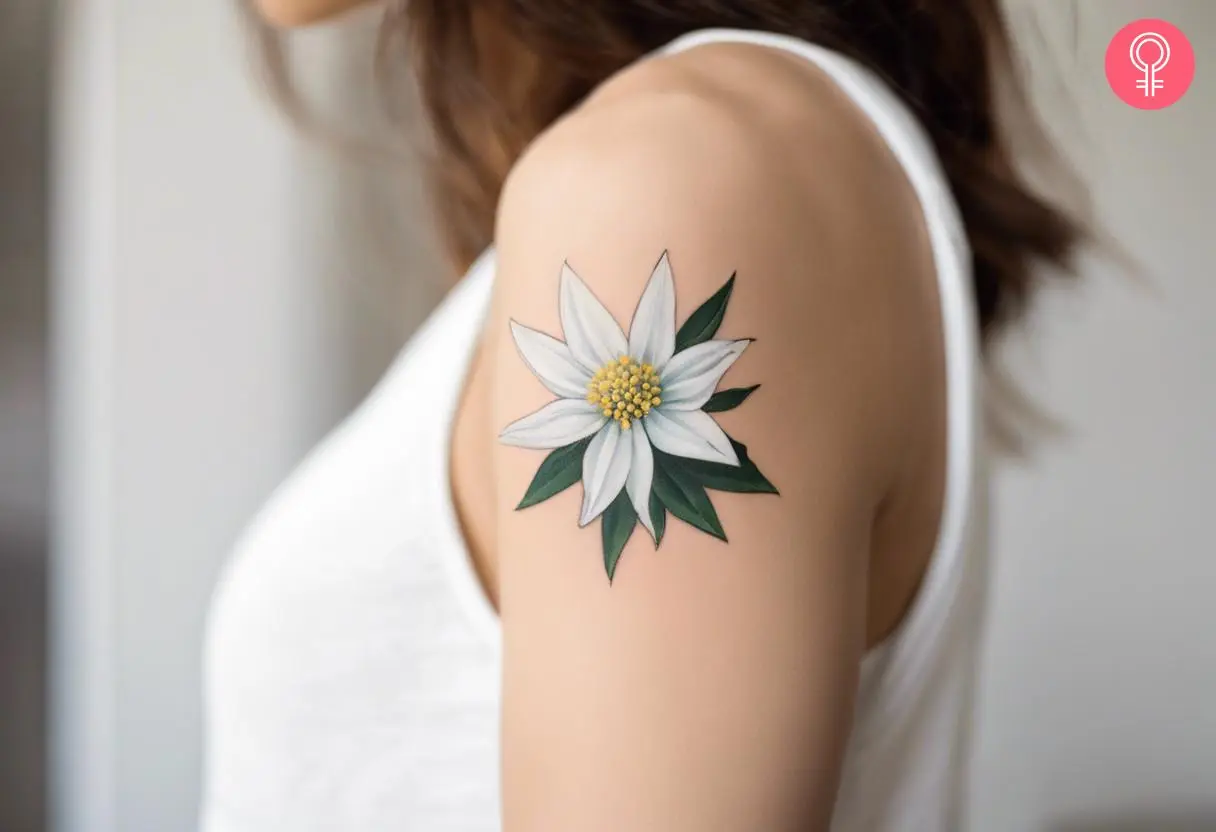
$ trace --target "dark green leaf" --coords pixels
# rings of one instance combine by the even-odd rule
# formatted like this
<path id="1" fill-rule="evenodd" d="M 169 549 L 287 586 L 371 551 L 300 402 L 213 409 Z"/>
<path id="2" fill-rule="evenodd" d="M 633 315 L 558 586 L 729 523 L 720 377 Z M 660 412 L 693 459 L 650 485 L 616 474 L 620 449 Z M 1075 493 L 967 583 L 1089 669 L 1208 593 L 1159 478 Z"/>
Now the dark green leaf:
<path id="1" fill-rule="evenodd" d="M 584 453 L 591 440 L 590 437 L 578 442 L 553 450 L 542 463 L 518 506 L 517 510 L 531 507 L 552 497 L 579 481 L 582 473 L 582 464 Z"/>
<path id="2" fill-rule="evenodd" d="M 667 509 L 652 489 L 649 504 L 649 510 L 654 532 L 654 540 L 656 549 L 661 544 L 665 531 Z"/>
<path id="3" fill-rule="evenodd" d="M 605 511 L 601 518 L 602 539 L 604 563 L 609 581 L 613 580 L 617 565 L 624 547 L 636 526 L 637 516 L 626 491 L 622 490 L 618 496 Z"/>
<path id="4" fill-rule="evenodd" d="M 672 514 L 679 519 L 722 540 L 727 539 L 715 510 L 703 486 L 690 476 L 688 472 L 679 465 L 669 464 L 673 461 L 682 461 L 674 457 L 656 452 L 654 477 L 652 485 L 653 491 Z"/>
<path id="5" fill-rule="evenodd" d="M 746 446 L 731 439 L 732 445 L 741 463 L 738 467 L 672 456 L 656 452 L 656 467 L 659 463 L 659 455 L 663 457 L 662 464 L 665 468 L 682 470 L 691 479 L 706 488 L 721 491 L 740 493 L 762 493 L 779 494 L 778 490 L 768 481 L 749 457 Z"/>
<path id="6" fill-rule="evenodd" d="M 733 388 L 716 392 L 702 408 L 706 412 L 712 413 L 729 411 L 737 407 L 745 401 L 760 385 L 756 385 L 746 388 Z"/>
<path id="7" fill-rule="evenodd" d="M 733 288 L 736 275 L 732 275 L 723 287 L 691 314 L 677 332 L 675 348 L 677 352 L 711 339 L 716 333 L 722 322 Z"/>

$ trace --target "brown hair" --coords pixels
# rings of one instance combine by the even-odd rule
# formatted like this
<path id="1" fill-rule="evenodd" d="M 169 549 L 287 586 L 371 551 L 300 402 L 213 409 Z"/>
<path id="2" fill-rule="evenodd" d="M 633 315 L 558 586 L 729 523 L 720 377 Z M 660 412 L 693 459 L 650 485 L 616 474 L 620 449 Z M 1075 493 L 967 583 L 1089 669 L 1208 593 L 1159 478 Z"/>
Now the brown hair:
<path id="1" fill-rule="evenodd" d="M 413 67 L 431 131 L 433 192 L 442 237 L 456 265 L 463 270 L 491 241 L 497 203 L 508 172 L 527 144 L 614 73 L 680 35 L 698 29 L 720 27 L 780 32 L 823 45 L 855 58 L 883 77 L 918 115 L 933 140 L 963 214 L 974 257 L 974 279 L 982 329 L 987 336 L 1022 309 L 1031 293 L 1038 264 L 1070 271 L 1074 252 L 1085 233 L 1076 219 L 1034 192 L 1018 171 L 998 110 L 998 91 L 1008 94 L 1002 114 L 1031 126 L 1031 117 L 1018 88 L 1007 26 L 996 0 L 403 0 L 386 12 L 381 39 L 381 65 L 405 57 Z"/>
<path id="2" fill-rule="evenodd" d="M 919 116 L 933 140 L 963 213 L 974 256 L 974 276 L 981 323 L 986 334 L 1022 309 L 1033 287 L 1034 265 L 1044 262 L 1067 269 L 1082 232 L 1079 223 L 1032 191 L 1017 172 L 997 112 L 997 84 L 1015 85 L 1008 33 L 997 0 L 569 0 L 411 0 L 389 14 L 384 26 L 400 33 L 414 63 L 434 136 L 434 193 L 446 244 L 459 264 L 467 264 L 491 241 L 494 212 L 508 169 L 531 140 L 610 75 L 683 33 L 703 28 L 723 27 L 781 32 L 824 45 L 859 60 L 883 77 Z M 1019 96 L 1013 97 L 1021 119 L 1031 118 Z"/>

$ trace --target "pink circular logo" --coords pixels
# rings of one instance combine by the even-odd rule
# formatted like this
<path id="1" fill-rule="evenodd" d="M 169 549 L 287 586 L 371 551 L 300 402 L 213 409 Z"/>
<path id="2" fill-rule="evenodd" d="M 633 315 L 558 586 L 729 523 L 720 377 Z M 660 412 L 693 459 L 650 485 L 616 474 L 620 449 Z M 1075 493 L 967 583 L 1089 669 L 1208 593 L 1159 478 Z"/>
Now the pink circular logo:
<path id="1" fill-rule="evenodd" d="M 1113 91 L 1126 103 L 1139 109 L 1154 110 L 1166 108 L 1177 102 L 1187 92 L 1195 72 L 1195 58 L 1192 46 L 1182 31 L 1167 21 L 1156 19 L 1141 19 L 1128 24 L 1115 35 L 1107 49 L 1105 63 L 1106 75 Z"/>

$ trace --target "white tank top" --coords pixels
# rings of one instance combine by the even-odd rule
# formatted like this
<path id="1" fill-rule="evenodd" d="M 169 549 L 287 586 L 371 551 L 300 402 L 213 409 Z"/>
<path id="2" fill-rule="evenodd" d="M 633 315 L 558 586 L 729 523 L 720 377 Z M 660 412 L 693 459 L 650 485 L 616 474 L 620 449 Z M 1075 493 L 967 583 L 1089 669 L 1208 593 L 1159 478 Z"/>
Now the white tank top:
<path id="1" fill-rule="evenodd" d="M 464 373 L 453 372 L 453 361 L 470 362 L 488 306 L 496 261 L 492 251 L 483 255 L 409 344 L 362 406 L 311 454 L 271 499 L 244 536 L 216 593 L 205 650 L 206 761 L 203 832 L 492 832 L 499 829 L 500 634 L 496 615 L 480 586 L 456 521 L 448 480 L 449 438 Z M 983 595 L 981 530 L 985 491 L 978 453 L 978 337 L 968 247 L 956 205 L 927 136 L 905 106 L 873 73 L 840 55 L 786 36 L 710 29 L 682 37 L 665 48 L 670 53 L 712 42 L 750 42 L 799 54 L 825 71 L 872 121 L 906 171 L 923 208 L 939 278 L 948 386 L 948 452 L 946 489 L 939 541 L 917 597 L 897 633 L 864 658 L 859 696 L 832 828 L 834 832 L 927 831 L 958 829 L 975 646 Z M 415 408 L 417 390 L 427 390 L 428 408 Z"/>

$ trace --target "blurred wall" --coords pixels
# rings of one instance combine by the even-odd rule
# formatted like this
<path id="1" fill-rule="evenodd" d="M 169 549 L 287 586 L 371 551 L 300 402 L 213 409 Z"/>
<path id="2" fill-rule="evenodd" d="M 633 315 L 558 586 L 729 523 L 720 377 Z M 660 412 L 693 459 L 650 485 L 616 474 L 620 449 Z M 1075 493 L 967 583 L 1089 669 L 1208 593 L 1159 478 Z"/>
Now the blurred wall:
<path id="1" fill-rule="evenodd" d="M 234 536 L 279 477 L 358 397 L 435 296 L 419 208 L 408 177 L 384 177 L 299 142 L 252 94 L 234 20 L 225 2 L 167 6 L 147 0 L 70 1 L 60 39 L 56 318 L 58 325 L 57 616 L 58 817 L 65 832 L 170 832 L 192 828 L 199 778 L 199 639 L 209 591 Z M 1216 655 L 1205 610 L 1213 584 L 1213 548 L 1203 522 L 1216 471 L 1212 330 L 1213 176 L 1208 157 L 1216 99 L 1204 57 L 1216 48 L 1216 6 L 1203 0 L 1080 0 L 1075 4 L 1035 0 L 1039 32 L 1026 41 L 1042 83 L 1037 96 L 1088 173 L 1108 229 L 1152 268 L 1147 289 L 1095 261 L 1076 291 L 1053 293 L 1010 354 L 1028 388 L 1071 425 L 1075 434 L 998 479 L 996 596 L 980 702 L 972 828 L 989 832 L 1182 831 L 1216 791 Z M 1108 38 L 1125 22 L 1151 13 L 1170 18 L 1190 34 L 1200 55 L 1199 76 L 1188 98 L 1164 113 L 1125 108 L 1105 87 L 1100 60 Z M 305 39 L 310 88 L 321 100 L 365 114 L 367 26 Z"/>
<path id="2" fill-rule="evenodd" d="M 48 480 L 46 305 L 47 126 L 50 4 L 47 0 L 3 0 L 0 4 L 0 830 L 7 832 L 38 832 L 43 828 L 45 809 L 45 723 L 47 490 Z"/>
<path id="3" fill-rule="evenodd" d="M 1031 325 L 1011 344 L 1010 360 L 1026 388 L 1065 423 L 1070 434 L 1041 448 L 1032 464 L 1006 468 L 997 479 L 995 593 L 980 703 L 972 828 L 989 832 L 1194 832 L 1216 829 L 1216 647 L 1211 616 L 1216 593 L 1216 550 L 1210 521 L 1216 486 L 1216 237 L 1211 226 L 1216 213 L 1216 65 L 1216 4 L 1205 0 L 1037 0 L 1021 4 L 1039 23 L 1023 39 L 1038 84 L 1034 93 L 1056 133 L 1090 180 L 1104 229 L 1144 265 L 1144 273 L 1134 279 L 1097 260 L 1087 263 L 1081 284 L 1046 297 Z M 1197 56 L 1197 76 L 1185 99 L 1163 112 L 1140 111 L 1124 105 L 1107 88 L 1102 64 L 1106 46 L 1118 28 L 1140 17 L 1164 17 L 1187 32 Z"/>
<path id="4" fill-rule="evenodd" d="M 168 4 L 151 0 L 66 1 L 57 40 L 55 283 L 56 358 L 56 821 L 63 832 L 176 832 L 194 827 L 200 775 L 200 639 L 210 590 L 235 536 L 276 483 L 321 435 L 356 403 L 433 300 L 424 230 L 414 203 L 417 175 L 392 168 L 373 169 L 300 139 L 256 92 L 255 73 L 231 2 Z M 371 95 L 338 95 L 338 89 L 371 89 L 371 33 L 364 19 L 341 31 L 306 37 L 301 45 L 306 88 L 342 126 L 359 132 Z"/>
<path id="5" fill-rule="evenodd" d="M 46 132 L 49 4 L 44 0 L 5 0 L 0 9 L 0 415 L 0 559 L 42 558 L 47 506 L 45 383 L 46 295 Z"/>

